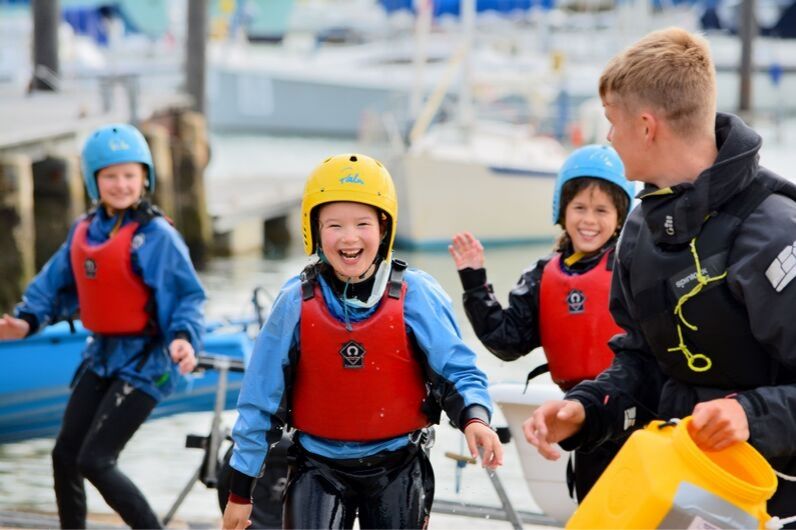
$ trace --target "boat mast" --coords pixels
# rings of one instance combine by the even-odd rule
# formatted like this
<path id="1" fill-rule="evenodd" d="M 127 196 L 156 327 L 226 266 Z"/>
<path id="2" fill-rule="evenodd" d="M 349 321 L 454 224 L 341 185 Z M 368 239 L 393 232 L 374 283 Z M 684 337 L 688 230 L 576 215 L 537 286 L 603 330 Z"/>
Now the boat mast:
<path id="1" fill-rule="evenodd" d="M 462 46 L 464 51 L 464 55 L 461 68 L 462 68 L 461 84 L 459 92 L 459 123 L 464 134 L 468 134 L 472 126 L 474 118 L 471 89 L 471 78 L 472 74 L 471 69 L 471 55 L 474 41 L 476 10 L 476 0 L 461 0 L 460 7 L 460 14 L 462 29 Z"/>
<path id="2" fill-rule="evenodd" d="M 410 116 L 412 120 L 416 120 L 420 113 L 423 103 L 425 68 L 428 57 L 428 44 L 430 31 L 431 31 L 433 4 L 432 0 L 415 0 L 415 8 L 417 15 L 415 26 L 415 52 L 413 60 L 415 73 L 415 81 L 411 95 L 410 106 Z"/>
<path id="3" fill-rule="evenodd" d="M 740 36 L 742 40 L 740 64 L 739 103 L 739 113 L 746 119 L 750 119 L 752 110 L 751 106 L 752 88 L 751 80 L 752 76 L 753 60 L 753 42 L 758 29 L 755 14 L 754 0 L 743 0 L 742 5 Z"/>

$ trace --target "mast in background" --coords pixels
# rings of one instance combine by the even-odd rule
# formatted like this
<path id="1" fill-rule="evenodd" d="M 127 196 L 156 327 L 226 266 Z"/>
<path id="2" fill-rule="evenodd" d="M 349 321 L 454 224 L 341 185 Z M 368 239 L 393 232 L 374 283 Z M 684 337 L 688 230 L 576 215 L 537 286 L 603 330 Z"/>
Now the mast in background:
<path id="1" fill-rule="evenodd" d="M 31 6 L 33 21 L 33 61 L 34 67 L 30 90 L 57 91 L 59 83 L 58 29 L 60 18 L 60 0 L 32 0 Z"/>

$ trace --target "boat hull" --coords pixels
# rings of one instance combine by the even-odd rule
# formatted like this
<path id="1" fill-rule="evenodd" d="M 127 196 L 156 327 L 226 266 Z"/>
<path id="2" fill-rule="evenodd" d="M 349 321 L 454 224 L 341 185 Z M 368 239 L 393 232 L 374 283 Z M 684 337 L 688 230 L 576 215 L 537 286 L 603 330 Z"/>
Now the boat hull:
<path id="1" fill-rule="evenodd" d="M 551 222 L 552 212 L 551 202 L 555 181 L 555 172 L 546 168 L 538 171 L 479 163 L 471 160 L 442 157 L 427 153 L 420 153 L 404 156 L 396 184 L 401 204 L 401 217 L 398 224 L 397 244 L 405 248 L 428 249 L 447 248 L 454 234 L 463 231 L 471 231 L 483 244 L 492 245 L 551 242 L 558 230 Z"/>
<path id="2" fill-rule="evenodd" d="M 569 495 L 566 480 L 566 468 L 569 452 L 561 450 L 562 455 L 556 462 L 544 459 L 533 446 L 526 442 L 522 429 L 523 422 L 544 402 L 553 399 L 559 399 L 564 395 L 557 386 L 533 384 L 528 386 L 527 392 L 523 392 L 525 384 L 515 383 L 502 383 L 489 386 L 490 394 L 507 420 L 512 439 L 519 455 L 523 474 L 529 491 L 534 501 L 543 513 L 563 524 L 567 521 L 577 507 L 576 503 Z"/>

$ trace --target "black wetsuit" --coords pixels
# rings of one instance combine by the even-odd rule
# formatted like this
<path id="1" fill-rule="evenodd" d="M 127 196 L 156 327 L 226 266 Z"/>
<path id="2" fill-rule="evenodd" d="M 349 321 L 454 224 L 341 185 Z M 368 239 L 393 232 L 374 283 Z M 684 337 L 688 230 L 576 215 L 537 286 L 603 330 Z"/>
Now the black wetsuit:
<path id="1" fill-rule="evenodd" d="M 131 528 L 160 528 L 161 524 L 141 492 L 118 468 L 117 461 L 120 452 L 157 404 L 153 397 L 116 378 L 101 378 L 88 369 L 79 378 L 67 404 L 61 428 L 53 452 L 54 483 L 60 520 L 63 528 L 85 528 L 87 511 L 84 478 L 90 481 L 103 496 L 108 505 L 118 513 Z"/>

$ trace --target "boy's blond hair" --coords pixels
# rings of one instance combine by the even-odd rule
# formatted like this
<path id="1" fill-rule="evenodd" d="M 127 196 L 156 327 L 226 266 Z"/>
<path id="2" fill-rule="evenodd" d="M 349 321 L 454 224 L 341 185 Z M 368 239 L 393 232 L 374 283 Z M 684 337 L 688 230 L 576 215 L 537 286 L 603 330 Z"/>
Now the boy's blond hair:
<path id="1" fill-rule="evenodd" d="M 608 93 L 626 107 L 635 110 L 641 105 L 650 105 L 664 116 L 675 133 L 684 137 L 692 137 L 713 130 L 716 108 L 716 89 L 715 70 L 708 43 L 704 38 L 677 27 L 669 27 L 649 34 L 613 58 L 604 70 L 599 83 L 599 93 L 604 102 Z"/>

